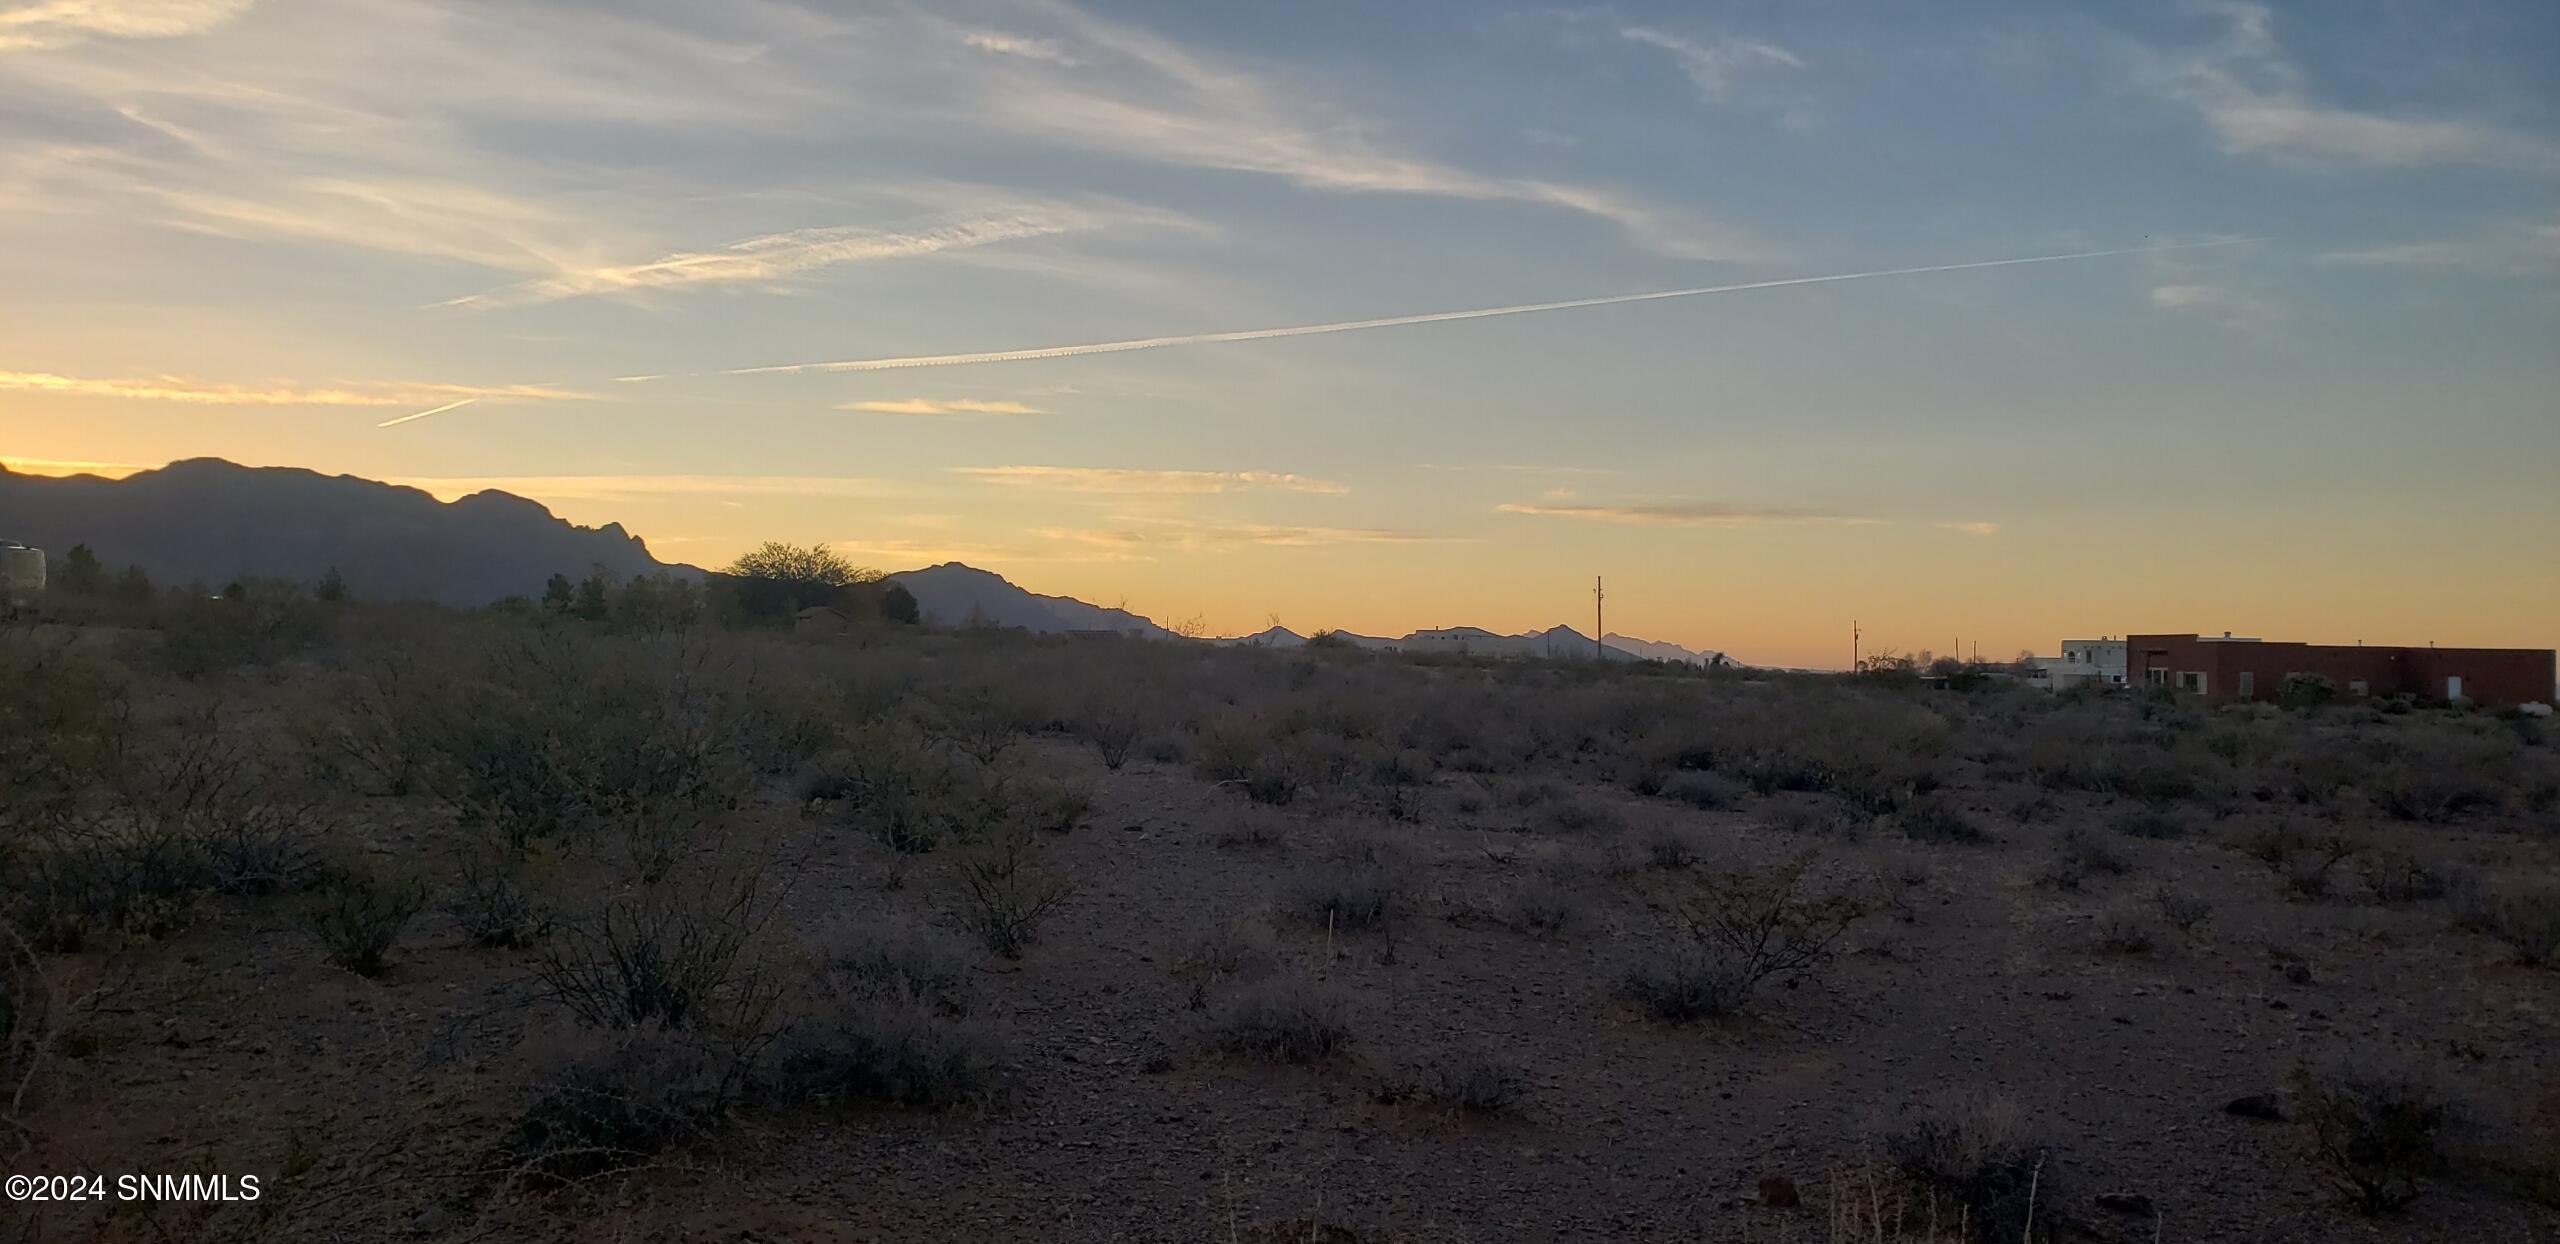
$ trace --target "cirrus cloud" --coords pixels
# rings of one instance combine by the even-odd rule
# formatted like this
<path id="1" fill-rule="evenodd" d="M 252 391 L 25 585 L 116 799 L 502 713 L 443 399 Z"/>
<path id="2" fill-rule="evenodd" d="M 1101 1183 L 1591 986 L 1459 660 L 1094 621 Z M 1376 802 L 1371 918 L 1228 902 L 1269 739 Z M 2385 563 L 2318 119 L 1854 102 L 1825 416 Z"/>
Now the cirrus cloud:
<path id="1" fill-rule="evenodd" d="M 877 399 L 842 404 L 836 409 L 854 412 L 919 416 L 958 416 L 977 415 L 1022 416 L 1046 414 L 1046 410 L 1017 401 L 1005 400 L 908 398 L 904 399 Z"/>
<path id="2" fill-rule="evenodd" d="M 1169 470 L 1021 465 L 953 468 L 953 472 L 986 482 L 1073 492 L 1121 494 L 1200 494 L 1255 490 L 1268 490 L 1337 495 L 1349 491 L 1344 485 L 1288 473 L 1248 471 Z"/>

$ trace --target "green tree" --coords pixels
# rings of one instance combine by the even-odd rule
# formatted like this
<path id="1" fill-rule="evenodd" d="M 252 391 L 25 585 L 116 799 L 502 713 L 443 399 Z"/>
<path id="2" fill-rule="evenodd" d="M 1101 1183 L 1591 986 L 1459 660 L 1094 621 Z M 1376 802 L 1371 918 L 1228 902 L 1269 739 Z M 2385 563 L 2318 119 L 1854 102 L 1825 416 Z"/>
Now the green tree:
<path id="1" fill-rule="evenodd" d="M 600 567 L 592 571 L 578 586 L 570 612 L 575 616 L 587 621 L 601 621 L 608 617 L 614 584 L 609 573 Z"/>
<path id="2" fill-rule="evenodd" d="M 322 601 L 335 603 L 345 601 L 349 595 L 348 585 L 336 566 L 331 566 L 318 583 L 314 591 L 316 598 Z"/>
<path id="3" fill-rule="evenodd" d="M 823 544 L 804 547 L 769 541 L 734 561 L 724 573 L 741 612 L 751 619 L 780 620 L 814 605 L 836 605 L 845 588 L 879 582 L 882 576 L 877 571 L 858 567 Z"/>
<path id="4" fill-rule="evenodd" d="M 64 592 L 77 595 L 97 595 L 106 588 L 105 572 L 98 558 L 85 544 L 76 544 L 67 552 L 53 577 L 54 584 Z"/>
<path id="5" fill-rule="evenodd" d="M 144 569 L 137 564 L 130 564 L 115 589 L 116 598 L 125 604 L 138 605 L 151 603 L 156 594 L 156 589 Z"/>
<path id="6" fill-rule="evenodd" d="M 555 573 L 548 579 L 542 599 L 542 607 L 546 613 L 563 614 L 570 610 L 574 602 L 575 586 L 564 574 Z"/>

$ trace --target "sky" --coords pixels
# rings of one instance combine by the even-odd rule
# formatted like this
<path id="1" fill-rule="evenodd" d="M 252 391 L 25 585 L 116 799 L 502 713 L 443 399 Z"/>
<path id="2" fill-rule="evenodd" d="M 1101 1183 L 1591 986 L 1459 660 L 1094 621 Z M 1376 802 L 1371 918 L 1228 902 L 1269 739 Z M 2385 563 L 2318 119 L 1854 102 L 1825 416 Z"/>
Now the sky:
<path id="1" fill-rule="evenodd" d="M 0 0 L 0 458 L 17 470 L 110 472 L 202 455 L 401 481 L 447 496 L 504 487 L 581 523 L 624 522 L 664 558 L 714 567 L 761 541 L 824 542 L 885 571 L 961 559 L 1023 583 L 1210 631 L 1589 626 L 1593 578 L 1606 576 L 1609 630 L 1793 666 L 1845 664 L 1854 621 L 1868 648 L 2054 652 L 2061 637 L 2221 630 L 2322 642 L 2560 645 L 2560 7 L 2546 3 L 1756 3 L 1203 5 L 1166 0 L 880 4 L 805 0 Z M 1253 331 L 1732 285 L 1725 292 L 1288 335 Z M 1829 277 L 2093 252 L 2090 257 L 1799 283 Z"/>

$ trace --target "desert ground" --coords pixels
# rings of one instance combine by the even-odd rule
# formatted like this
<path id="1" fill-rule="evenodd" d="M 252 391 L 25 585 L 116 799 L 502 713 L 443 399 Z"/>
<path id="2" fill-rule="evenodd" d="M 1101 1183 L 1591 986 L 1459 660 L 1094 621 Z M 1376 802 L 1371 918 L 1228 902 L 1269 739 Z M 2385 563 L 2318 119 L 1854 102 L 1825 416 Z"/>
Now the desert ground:
<path id="1" fill-rule="evenodd" d="M 9 1240 L 2455 1241 L 2560 1239 L 2560 746 L 2548 721 L 2444 706 L 2335 702 L 2219 710 L 2160 694 L 2047 696 L 2000 682 L 1516 662 L 869 626 L 820 641 L 678 621 L 226 600 L 151 618 L 52 619 L 0 640 L 0 761 L 5 761 L 7 1172 L 34 1176 L 255 1175 L 256 1200 L 13 1202 Z"/>

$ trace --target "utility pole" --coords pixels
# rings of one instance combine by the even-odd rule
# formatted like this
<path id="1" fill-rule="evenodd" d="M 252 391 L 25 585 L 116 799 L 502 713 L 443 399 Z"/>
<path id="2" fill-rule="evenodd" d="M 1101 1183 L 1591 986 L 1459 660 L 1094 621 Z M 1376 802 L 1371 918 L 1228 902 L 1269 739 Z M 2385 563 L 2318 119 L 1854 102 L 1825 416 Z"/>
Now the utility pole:
<path id="1" fill-rule="evenodd" d="M 1594 598 L 1595 604 L 1595 630 L 1594 634 L 1595 660 L 1605 662 L 1605 644 L 1602 637 L 1605 633 L 1603 617 L 1603 604 L 1604 596 L 1601 576 L 1595 576 Z"/>
<path id="2" fill-rule="evenodd" d="M 1857 620 L 1853 618 L 1853 659 L 1850 669 L 1853 673 L 1859 668 L 1861 635 Z"/>

